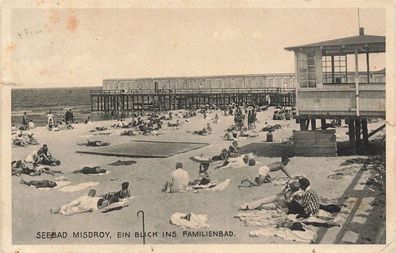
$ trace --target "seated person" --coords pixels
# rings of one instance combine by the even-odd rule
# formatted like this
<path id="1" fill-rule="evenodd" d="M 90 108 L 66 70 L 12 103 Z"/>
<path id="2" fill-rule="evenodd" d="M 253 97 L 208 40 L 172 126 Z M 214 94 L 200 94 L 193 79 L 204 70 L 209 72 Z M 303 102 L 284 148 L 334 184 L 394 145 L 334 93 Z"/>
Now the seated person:
<path id="1" fill-rule="evenodd" d="M 213 161 L 226 160 L 228 157 L 228 150 L 224 148 L 221 152 L 220 155 L 213 156 L 212 159 Z"/>
<path id="2" fill-rule="evenodd" d="M 168 127 L 179 127 L 180 125 L 179 118 L 178 120 L 177 118 L 176 123 L 174 123 L 168 122 Z"/>
<path id="3" fill-rule="evenodd" d="M 235 140 L 237 136 L 238 135 L 231 130 L 232 129 L 227 129 L 227 131 L 225 135 L 223 137 L 224 140 Z"/>
<path id="4" fill-rule="evenodd" d="M 300 186 L 303 191 L 304 191 L 301 198 L 300 203 L 304 210 L 304 212 L 300 215 L 303 217 L 315 216 L 319 213 L 320 205 L 319 196 L 316 192 L 311 189 L 310 185 L 310 181 L 306 178 L 300 178 L 299 181 Z"/>
<path id="5" fill-rule="evenodd" d="M 238 143 L 237 141 L 233 141 L 228 150 L 229 156 L 233 157 L 237 157 L 239 155 L 240 147 L 239 148 Z"/>
<path id="6" fill-rule="evenodd" d="M 32 185 L 36 187 L 37 188 L 53 188 L 57 186 L 56 182 L 48 180 L 39 180 L 25 181 L 22 177 L 20 183 L 23 184 L 30 186 Z"/>
<path id="7" fill-rule="evenodd" d="M 277 162 L 270 164 L 269 165 L 260 167 L 258 175 L 254 180 L 254 182 L 249 179 L 245 179 L 241 181 L 240 185 L 237 187 L 248 187 L 259 186 L 263 184 L 263 183 L 267 183 L 271 182 L 272 179 L 270 175 L 270 172 L 281 170 L 283 172 L 284 172 L 287 177 L 291 178 L 289 173 L 287 172 L 286 167 L 289 161 L 289 159 L 285 156 L 284 155 L 281 162 Z M 247 183 L 249 184 L 244 184 Z"/>
<path id="8" fill-rule="evenodd" d="M 64 205 L 60 208 L 50 209 L 50 212 L 54 214 L 60 214 L 69 216 L 70 215 L 82 213 L 86 212 L 90 212 L 98 210 L 102 208 L 103 198 L 99 197 L 95 197 L 96 193 L 95 189 L 91 189 L 88 194 L 80 197 L 74 200 L 69 203 Z"/>
<path id="9" fill-rule="evenodd" d="M 106 173 L 106 169 L 102 169 L 100 166 L 88 167 L 90 166 L 85 166 L 79 170 L 76 170 L 71 173 L 80 174 L 95 174 Z"/>
<path id="10" fill-rule="evenodd" d="M 110 192 L 100 196 L 104 199 L 104 200 L 102 204 L 103 206 L 107 206 L 113 203 L 119 202 L 120 200 L 128 197 L 131 197 L 131 194 L 129 188 L 129 182 L 123 182 L 121 186 L 121 190 L 120 190 L 116 192 Z"/>
<path id="11" fill-rule="evenodd" d="M 55 159 L 49 151 L 48 148 L 47 144 L 45 144 L 37 151 L 35 163 L 37 164 L 50 165 L 54 166 L 56 165 L 60 165 L 60 161 Z"/>
<path id="12" fill-rule="evenodd" d="M 207 128 L 206 126 L 207 134 L 211 134 L 212 133 L 212 129 L 209 122 L 208 124 L 207 122 Z"/>
<path id="13" fill-rule="evenodd" d="M 31 120 L 29 120 L 28 125 L 28 129 L 31 129 L 35 128 L 35 125 L 33 121 Z"/>
<path id="14" fill-rule="evenodd" d="M 201 162 L 199 168 L 198 179 L 195 180 L 191 183 L 194 185 L 205 185 L 209 184 L 211 180 L 210 181 L 209 164 L 208 162 Z"/>
<path id="15" fill-rule="evenodd" d="M 187 172 L 183 168 L 183 164 L 179 162 L 176 165 L 176 170 L 173 171 L 170 176 L 171 177 L 169 181 L 167 181 L 162 191 L 170 193 L 179 192 L 187 190 L 189 183 L 189 176 Z"/>

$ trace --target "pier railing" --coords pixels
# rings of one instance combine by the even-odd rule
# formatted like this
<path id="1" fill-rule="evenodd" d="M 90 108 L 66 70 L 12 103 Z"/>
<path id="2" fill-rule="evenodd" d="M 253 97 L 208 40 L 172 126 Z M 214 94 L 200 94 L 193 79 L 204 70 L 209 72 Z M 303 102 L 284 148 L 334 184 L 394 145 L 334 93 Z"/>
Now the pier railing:
<path id="1" fill-rule="evenodd" d="M 162 89 L 157 90 L 151 89 L 144 89 L 122 90 L 91 90 L 90 93 L 92 95 L 110 95 L 115 94 L 113 95 L 126 94 L 197 94 L 201 93 L 210 94 L 229 94 L 252 93 L 281 93 L 285 94 L 290 93 L 294 93 L 296 89 L 292 88 L 284 88 L 269 87 L 265 88 L 222 88 L 204 89 L 206 88 L 200 89 L 174 89 L 176 90 L 168 89 Z"/>

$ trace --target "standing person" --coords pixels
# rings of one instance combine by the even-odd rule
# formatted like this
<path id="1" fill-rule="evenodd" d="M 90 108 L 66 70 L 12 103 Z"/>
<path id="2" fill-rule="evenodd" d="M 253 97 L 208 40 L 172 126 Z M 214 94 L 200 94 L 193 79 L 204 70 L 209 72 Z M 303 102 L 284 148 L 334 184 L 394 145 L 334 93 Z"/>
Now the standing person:
<path id="1" fill-rule="evenodd" d="M 72 110 L 73 109 L 69 109 L 69 117 L 70 123 L 74 123 L 74 114 Z"/>
<path id="2" fill-rule="evenodd" d="M 252 111 L 252 116 L 251 114 L 252 118 L 252 129 L 256 129 L 256 124 L 255 124 L 257 120 L 257 114 L 255 108 L 253 108 Z"/>
<path id="3" fill-rule="evenodd" d="M 51 131 L 54 125 L 54 115 L 52 113 L 51 108 L 49 112 L 47 115 L 48 130 Z"/>
<path id="4" fill-rule="evenodd" d="M 252 112 L 250 109 L 248 112 L 247 118 L 248 126 L 248 130 L 252 130 L 252 118 L 253 120 L 252 116 Z"/>
<path id="5" fill-rule="evenodd" d="M 22 124 L 24 128 L 24 129 L 28 129 L 28 121 L 27 114 L 25 111 L 22 118 Z"/>

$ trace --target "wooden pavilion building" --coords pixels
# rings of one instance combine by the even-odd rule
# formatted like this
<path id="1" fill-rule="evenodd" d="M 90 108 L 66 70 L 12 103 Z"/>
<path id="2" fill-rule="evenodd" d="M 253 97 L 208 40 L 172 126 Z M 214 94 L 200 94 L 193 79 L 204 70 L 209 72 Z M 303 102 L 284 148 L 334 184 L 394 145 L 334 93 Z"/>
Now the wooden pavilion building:
<path id="1" fill-rule="evenodd" d="M 358 150 L 367 144 L 369 136 L 366 122 L 370 118 L 385 118 L 385 69 L 374 71 L 370 71 L 370 55 L 374 54 L 385 53 L 385 36 L 364 35 L 364 29 L 360 28 L 358 36 L 347 37 L 304 45 L 284 48 L 295 53 L 295 59 L 297 83 L 296 92 L 296 105 L 301 131 L 308 131 L 310 124 L 312 130 L 316 130 L 316 120 L 321 119 L 321 127 L 323 131 L 327 128 L 326 119 L 346 119 L 349 127 L 349 139 L 351 146 Z M 348 67 L 348 56 L 353 56 L 354 78 L 347 74 L 352 72 Z M 365 76 L 358 68 L 365 58 Z"/>

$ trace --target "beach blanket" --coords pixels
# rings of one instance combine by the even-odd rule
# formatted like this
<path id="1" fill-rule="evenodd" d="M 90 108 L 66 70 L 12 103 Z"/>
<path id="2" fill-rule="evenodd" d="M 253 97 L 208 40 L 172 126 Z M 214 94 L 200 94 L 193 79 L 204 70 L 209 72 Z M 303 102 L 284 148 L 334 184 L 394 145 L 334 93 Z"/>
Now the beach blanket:
<path id="1" fill-rule="evenodd" d="M 88 182 L 84 183 L 81 183 L 76 185 L 66 186 L 59 189 L 59 191 L 66 192 L 75 192 L 84 190 L 91 187 L 99 185 L 99 182 Z"/>
<path id="2" fill-rule="evenodd" d="M 199 155 L 189 158 L 192 160 L 198 162 L 212 162 L 212 159 L 209 157 L 203 154 Z"/>
<path id="3" fill-rule="evenodd" d="M 112 172 L 108 170 L 107 169 L 105 173 L 91 174 L 84 174 L 82 175 L 86 175 L 99 176 L 109 174 Z"/>
<path id="4" fill-rule="evenodd" d="M 232 179 L 227 179 L 219 183 L 216 186 L 209 188 L 203 190 L 212 191 L 223 191 L 229 184 L 231 180 Z"/>
<path id="5" fill-rule="evenodd" d="M 243 222 L 245 226 L 268 227 L 275 226 L 279 226 L 285 223 L 287 217 L 286 213 L 279 209 L 275 210 L 264 210 L 242 211 L 233 217 L 236 218 Z"/>
<path id="6" fill-rule="evenodd" d="M 193 229 L 195 229 L 206 228 L 210 226 L 206 223 L 207 221 L 207 215 L 205 215 L 190 213 L 190 218 L 188 221 L 186 218 L 187 214 L 185 213 L 178 213 L 178 212 L 173 214 L 170 218 L 170 223 L 184 229 L 188 228 Z"/>
<path id="7" fill-rule="evenodd" d="M 129 165 L 136 164 L 137 162 L 133 160 L 124 161 L 118 160 L 118 161 L 110 163 L 107 165 L 116 166 L 120 166 Z"/>
<path id="8" fill-rule="evenodd" d="M 314 217 L 312 216 L 305 218 L 297 218 L 297 215 L 293 214 L 286 215 L 285 211 L 280 209 L 276 209 L 276 210 L 242 211 L 233 217 L 239 219 L 246 225 L 261 227 L 276 226 L 282 226 L 287 222 L 298 222 L 303 224 L 328 227 L 333 226 L 339 226 L 340 220 L 337 216 L 333 216 L 329 213 L 322 210 L 320 210 L 318 215 Z"/>
<path id="9" fill-rule="evenodd" d="M 307 218 L 297 218 L 297 215 L 293 214 L 290 214 L 287 216 L 288 220 L 295 222 L 301 222 L 299 223 L 309 224 L 317 226 L 339 226 L 341 222 L 339 216 L 334 216 L 330 213 L 327 212 L 323 210 L 319 210 L 319 213 L 315 216 L 311 216 Z"/>
<path id="10" fill-rule="evenodd" d="M 266 228 L 262 228 L 257 230 L 250 231 L 249 236 L 254 237 L 278 237 L 285 240 L 297 242 L 311 243 L 315 242 L 317 237 L 317 233 L 314 231 L 305 227 L 304 226 L 305 231 L 293 230 L 286 228 L 282 227 L 278 228 L 274 227 L 270 227 Z"/>
<path id="11" fill-rule="evenodd" d="M 120 201 L 113 203 L 106 207 L 99 210 L 100 212 L 105 213 L 111 211 L 118 210 L 129 205 L 129 199 L 130 199 L 133 197 L 129 198 L 120 199 Z"/>
<path id="12" fill-rule="evenodd" d="M 188 190 L 194 190 L 194 192 L 207 191 L 223 191 L 229 184 L 231 180 L 232 179 L 226 179 L 226 180 L 219 182 L 210 182 L 209 184 L 205 185 L 195 185 L 189 188 Z"/>

